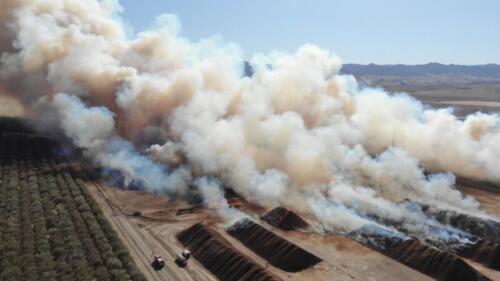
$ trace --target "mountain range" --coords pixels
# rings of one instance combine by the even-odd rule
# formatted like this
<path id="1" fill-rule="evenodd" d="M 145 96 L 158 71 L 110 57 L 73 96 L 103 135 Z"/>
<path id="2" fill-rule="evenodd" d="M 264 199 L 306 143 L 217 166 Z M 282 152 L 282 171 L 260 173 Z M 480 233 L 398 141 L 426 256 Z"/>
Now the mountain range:
<path id="1" fill-rule="evenodd" d="M 413 65 L 407 65 L 401 64 L 387 65 L 369 64 L 365 65 L 359 64 L 344 64 L 340 71 L 343 74 L 351 74 L 355 76 L 392 76 L 399 77 L 416 76 L 439 75 L 467 76 L 484 77 L 500 77 L 500 65 L 496 64 L 472 65 L 440 64 L 442 63 L 427 63 L 429 64 Z"/>

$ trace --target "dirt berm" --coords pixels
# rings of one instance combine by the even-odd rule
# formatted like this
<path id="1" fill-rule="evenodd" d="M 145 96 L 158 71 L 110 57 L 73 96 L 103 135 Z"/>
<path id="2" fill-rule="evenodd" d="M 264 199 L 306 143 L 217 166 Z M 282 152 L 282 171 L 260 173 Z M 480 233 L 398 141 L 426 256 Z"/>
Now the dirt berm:
<path id="1" fill-rule="evenodd" d="M 496 270 L 500 270 L 500 245 L 490 241 L 485 240 L 481 240 L 476 243 L 472 245 L 464 247 L 458 250 L 459 255 L 466 257 L 483 264 L 488 267 Z"/>
<path id="2" fill-rule="evenodd" d="M 425 245 L 418 241 L 419 240 L 409 239 L 383 252 L 388 256 L 406 265 L 441 281 L 485 281 L 491 280 L 478 272 L 461 259 L 453 254 L 447 253 Z"/>
<path id="3" fill-rule="evenodd" d="M 298 272 L 314 265 L 321 261 L 321 259 L 294 244 L 270 231 L 262 226 L 248 219 L 241 219 L 226 230 L 229 234 L 239 240 L 250 249 L 276 267 L 289 272 Z"/>
<path id="4" fill-rule="evenodd" d="M 277 207 L 266 213 L 261 219 L 265 221 L 271 225 L 286 231 L 302 229 L 308 228 L 309 224 L 303 219 L 292 211 L 288 209 L 281 207 Z"/>
<path id="5" fill-rule="evenodd" d="M 251 261 L 250 259 L 239 252 L 227 243 L 223 242 L 219 235 L 202 224 L 198 223 L 177 234 L 177 239 L 187 248 L 191 251 L 193 256 L 206 268 L 221 280 L 234 281 L 234 280 L 249 281 L 257 280 L 260 281 L 269 281 L 280 280 L 264 269 Z"/>
<path id="6" fill-rule="evenodd" d="M 496 243 L 500 243 L 500 222 L 491 219 L 476 217 L 465 214 L 458 213 L 454 211 L 446 210 L 441 210 L 427 205 L 421 204 L 423 211 L 430 216 L 434 218 L 443 224 L 447 224 L 465 231 L 482 238 Z"/>

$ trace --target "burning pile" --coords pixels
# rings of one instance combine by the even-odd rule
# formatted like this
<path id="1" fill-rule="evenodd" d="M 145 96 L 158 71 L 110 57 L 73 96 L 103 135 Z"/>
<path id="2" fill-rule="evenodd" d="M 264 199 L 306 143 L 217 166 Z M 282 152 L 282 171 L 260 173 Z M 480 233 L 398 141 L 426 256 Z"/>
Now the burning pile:
<path id="1" fill-rule="evenodd" d="M 305 229 L 309 227 L 309 225 L 307 222 L 294 212 L 286 208 L 280 207 L 276 207 L 270 211 L 265 214 L 262 219 L 271 225 L 281 229 L 289 231 L 292 230 Z"/>
<path id="2" fill-rule="evenodd" d="M 481 218 L 449 210 L 443 210 L 427 205 L 422 205 L 422 210 L 426 213 L 431 217 L 434 218 L 444 224 L 449 225 L 461 229 L 484 239 L 498 243 L 500 243 L 500 222 L 492 219 L 485 218 Z"/>
<path id="3" fill-rule="evenodd" d="M 496 270 L 500 270 L 500 245 L 496 243 L 485 240 L 481 240 L 474 244 L 464 246 L 457 251 L 459 255 L 470 259 L 483 264 L 488 267 Z"/>
<path id="4" fill-rule="evenodd" d="M 410 239 L 388 249 L 384 253 L 388 256 L 406 265 L 441 281 L 454 281 L 458 280 L 465 281 L 487 281 L 489 279 L 478 272 L 461 259 L 456 256 L 436 249 L 425 245 L 417 240 Z"/>
<path id="5" fill-rule="evenodd" d="M 366 225 L 358 229 L 347 234 L 347 236 L 354 240 L 358 241 L 367 246 L 378 251 L 384 252 L 402 243 L 409 238 L 409 237 L 401 233 L 382 228 L 378 226 L 374 225 Z"/>
<path id="6" fill-rule="evenodd" d="M 486 218 L 473 216 L 469 214 L 460 213 L 450 210 L 444 210 L 431 206 L 408 200 L 399 203 L 403 205 L 411 206 L 415 213 L 422 213 L 439 222 L 441 226 L 435 225 L 430 228 L 433 232 L 447 233 L 444 231 L 449 231 L 447 235 L 443 235 L 447 239 L 439 240 L 433 240 L 426 237 L 419 237 L 426 240 L 426 242 L 442 250 L 449 251 L 463 257 L 471 259 L 495 270 L 500 270 L 500 246 L 498 242 L 500 234 L 500 222 L 487 217 Z M 404 227 L 393 225 L 392 226 L 405 232 Z"/>
<path id="7" fill-rule="evenodd" d="M 356 231 L 351 232 L 348 236 L 375 250 L 380 252 L 416 270 L 427 275 L 442 281 L 452 281 L 457 280 L 470 281 L 489 280 L 478 272 L 457 256 L 427 245 L 400 233 L 375 226 L 366 226 Z"/>

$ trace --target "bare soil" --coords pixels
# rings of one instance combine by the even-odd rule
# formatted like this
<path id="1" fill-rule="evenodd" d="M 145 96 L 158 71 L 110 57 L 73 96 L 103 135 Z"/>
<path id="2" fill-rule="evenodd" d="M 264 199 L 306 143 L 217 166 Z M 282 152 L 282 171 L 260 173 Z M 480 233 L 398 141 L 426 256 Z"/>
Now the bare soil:
<path id="1" fill-rule="evenodd" d="M 145 219 L 138 219 L 126 214 L 131 210 L 151 211 L 151 209 L 157 208 L 166 202 L 165 197 L 141 192 L 129 192 L 101 186 L 97 183 L 88 183 L 87 187 L 101 207 L 105 215 L 129 250 L 132 257 L 147 279 L 156 281 L 165 280 L 217 280 L 217 278 L 207 271 L 199 264 L 194 260 L 190 261 L 188 270 L 180 268 L 174 262 L 175 256 L 182 251 L 182 246 L 172 238 L 170 241 L 165 241 L 158 237 L 151 231 L 146 226 L 155 226 L 158 222 Z M 151 265 L 154 254 L 162 256 L 165 260 L 165 266 L 161 271 L 156 271 Z M 123 210 L 121 206 L 125 206 Z"/>
<path id="2" fill-rule="evenodd" d="M 232 236 L 226 231 L 228 227 L 214 211 L 199 205 L 170 201 L 165 195 L 134 191 L 129 191 L 89 182 L 88 188 L 101 206 L 106 216 L 118 232 L 128 248 L 134 260 L 149 280 L 226 280 L 230 273 L 239 272 L 243 277 L 245 271 L 254 272 L 279 280 L 427 280 L 435 279 L 446 280 L 457 276 L 470 278 L 454 280 L 500 280 L 500 271 L 494 269 L 498 260 L 498 247 L 487 243 L 462 254 L 463 258 L 442 251 L 432 252 L 429 247 L 401 246 L 399 250 L 393 249 L 391 254 L 366 247 L 350 239 L 331 234 L 314 233 L 303 230 L 286 230 L 260 219 L 268 210 L 240 199 L 237 203 L 238 207 L 257 222 L 271 234 L 262 236 L 253 243 L 246 243 Z M 193 243 L 180 243 L 177 237 L 180 233 L 199 223 L 206 227 L 217 242 L 212 241 L 209 245 L 197 244 L 217 251 L 219 242 L 232 250 L 219 250 L 226 254 L 216 259 L 229 258 L 226 262 L 216 264 L 216 270 L 205 260 L 209 257 L 198 253 L 191 258 L 187 267 L 181 268 L 174 263 L 175 257 L 185 247 L 197 251 Z M 267 241 L 271 237 L 278 237 L 316 257 L 322 261 L 303 267 L 299 272 L 294 272 L 270 261 L 269 256 L 259 254 L 255 249 L 255 245 L 259 246 L 260 241 Z M 461 183 L 458 188 L 467 194 L 473 194 L 481 204 L 482 208 L 494 214 L 499 211 L 498 201 L 493 200 L 498 194 L 487 189 Z M 157 272 L 150 266 L 153 253 L 162 255 L 166 261 L 165 269 Z M 268 246 L 269 253 L 279 248 Z M 220 272 L 229 274 L 225 277 L 221 277 Z M 227 264 L 227 267 L 217 266 Z"/>
<path id="3" fill-rule="evenodd" d="M 226 232 L 227 225 L 210 209 L 196 208 L 194 212 L 178 215 L 178 210 L 193 207 L 186 203 L 169 201 L 166 196 L 135 191 L 128 191 L 90 182 L 86 185 L 102 208 L 106 216 L 127 246 L 139 268 L 149 280 L 218 280 L 217 276 L 204 266 L 202 260 L 194 256 L 185 268 L 178 267 L 174 262 L 176 255 L 180 253 L 184 247 L 176 238 L 179 233 L 198 223 L 202 223 L 231 245 L 233 249 L 277 279 L 299 281 L 306 280 L 409 280 L 430 280 L 432 279 L 404 265 L 351 240 L 330 234 L 326 235 L 295 231 L 284 231 L 270 226 L 266 227 L 277 235 L 283 237 L 309 252 L 323 261 L 297 273 L 288 272 L 274 266 Z M 258 220 L 265 210 L 261 207 L 242 201 L 241 209 Z M 151 267 L 152 253 L 162 255 L 167 263 L 162 271 L 156 271 Z M 133 216 L 134 212 L 140 212 L 140 216 Z"/>

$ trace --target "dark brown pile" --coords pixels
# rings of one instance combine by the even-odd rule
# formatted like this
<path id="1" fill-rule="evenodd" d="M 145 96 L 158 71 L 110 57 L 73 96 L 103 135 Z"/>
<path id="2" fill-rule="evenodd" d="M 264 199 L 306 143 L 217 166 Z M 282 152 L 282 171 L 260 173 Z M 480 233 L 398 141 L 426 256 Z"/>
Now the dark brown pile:
<path id="1" fill-rule="evenodd" d="M 385 229 L 376 225 L 366 225 L 356 230 L 351 232 L 346 236 L 361 243 L 371 248 L 380 252 L 383 252 L 402 243 L 410 237 L 403 234 L 391 230 Z"/>
<path id="2" fill-rule="evenodd" d="M 439 212 L 428 211 L 429 214 L 434 217 L 439 221 L 444 224 L 448 224 L 463 230 L 487 240 L 493 241 L 500 244 L 500 222 L 488 219 L 484 219 L 480 218 L 457 213 L 453 211 L 437 211 Z"/>
<path id="3" fill-rule="evenodd" d="M 488 267 L 496 270 L 500 270 L 500 245 L 493 242 L 488 241 L 484 240 L 481 240 L 476 243 L 468 247 L 464 247 L 458 251 L 459 255 L 469 258 L 484 265 Z"/>
<path id="4" fill-rule="evenodd" d="M 449 210 L 443 210 L 433 207 L 427 205 L 421 204 L 422 210 L 429 216 L 434 218 L 443 224 L 447 224 L 460 229 L 484 239 L 498 243 L 500 243 L 500 222 L 491 219 L 481 218 L 464 214 Z"/>
<path id="5" fill-rule="evenodd" d="M 280 280 L 264 269 L 254 263 L 248 258 L 229 245 L 221 241 L 214 232 L 204 225 L 197 223 L 177 235 L 177 239 L 187 248 L 191 251 L 192 255 L 205 267 L 217 277 L 221 280 L 226 280 L 230 281 L 237 280 L 254 280 L 265 281 Z"/>
<path id="6" fill-rule="evenodd" d="M 456 256 L 425 245 L 417 240 L 411 239 L 405 241 L 399 245 L 395 246 L 384 252 L 388 256 L 412 268 L 441 281 L 454 281 L 458 280 L 463 281 L 483 281 L 490 280 L 477 271 L 460 258 Z"/>
<path id="7" fill-rule="evenodd" d="M 248 219 L 242 219 L 226 230 L 232 236 L 238 239 L 250 249 L 266 260 L 271 264 L 285 271 L 292 272 L 297 272 L 312 266 L 321 261 L 321 259 L 279 236 L 258 224 Z"/>
<path id="8" fill-rule="evenodd" d="M 292 211 L 288 209 L 281 207 L 277 207 L 270 211 L 265 214 L 262 219 L 271 225 L 276 227 L 287 231 L 307 228 L 310 225 L 306 221 Z"/>
<path id="9" fill-rule="evenodd" d="M 480 263 L 488 267 L 496 270 L 500 270 L 500 222 L 490 219 L 477 217 L 450 210 L 445 210 L 424 204 L 409 200 L 404 200 L 399 204 L 410 204 L 419 208 L 429 216 L 437 220 L 445 225 L 449 225 L 467 232 L 468 240 L 476 242 L 473 244 L 464 243 L 459 238 L 452 242 L 448 242 L 445 244 L 435 244 L 434 246 L 444 250 L 448 250 L 460 256 L 465 257 Z"/>

